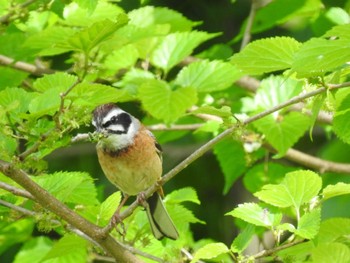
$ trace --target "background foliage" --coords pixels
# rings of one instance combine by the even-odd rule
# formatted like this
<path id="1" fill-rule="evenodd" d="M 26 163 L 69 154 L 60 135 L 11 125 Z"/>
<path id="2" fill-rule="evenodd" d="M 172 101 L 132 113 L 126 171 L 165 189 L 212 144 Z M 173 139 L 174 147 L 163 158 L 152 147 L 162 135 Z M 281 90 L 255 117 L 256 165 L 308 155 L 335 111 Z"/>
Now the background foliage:
<path id="1" fill-rule="evenodd" d="M 123 261 L 110 248 L 115 239 L 124 245 L 120 249 L 130 251 L 146 262 L 253 262 L 257 260 L 291 262 L 350 262 L 350 213 L 348 208 L 350 188 L 349 65 L 350 58 L 349 1 L 294 0 L 252 1 L 127 1 L 92 0 L 88 1 L 19 1 L 1 0 L 0 5 L 0 248 L 0 262 L 86 262 Z M 99 230 L 104 229 L 121 199 L 121 194 L 105 179 L 97 161 L 91 135 L 91 112 L 96 106 L 108 102 L 115 102 L 147 124 L 164 148 L 164 169 L 166 173 L 166 205 L 180 233 L 179 240 L 155 240 L 151 234 L 145 213 L 133 203 L 125 211 L 125 236 L 113 229 L 110 239 L 101 238 Z M 48 191 L 43 193 L 37 185 Z"/>

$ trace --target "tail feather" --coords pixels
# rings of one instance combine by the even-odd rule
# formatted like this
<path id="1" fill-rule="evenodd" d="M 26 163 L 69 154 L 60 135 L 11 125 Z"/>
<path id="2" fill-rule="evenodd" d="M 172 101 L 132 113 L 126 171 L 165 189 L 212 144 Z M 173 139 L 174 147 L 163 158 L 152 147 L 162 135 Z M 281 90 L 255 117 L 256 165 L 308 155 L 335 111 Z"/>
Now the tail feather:
<path id="1" fill-rule="evenodd" d="M 153 234 L 157 239 L 161 239 L 165 237 L 176 240 L 178 238 L 179 234 L 164 205 L 159 194 L 155 192 L 151 197 L 147 199 L 148 205 L 146 209 L 147 214 Z"/>

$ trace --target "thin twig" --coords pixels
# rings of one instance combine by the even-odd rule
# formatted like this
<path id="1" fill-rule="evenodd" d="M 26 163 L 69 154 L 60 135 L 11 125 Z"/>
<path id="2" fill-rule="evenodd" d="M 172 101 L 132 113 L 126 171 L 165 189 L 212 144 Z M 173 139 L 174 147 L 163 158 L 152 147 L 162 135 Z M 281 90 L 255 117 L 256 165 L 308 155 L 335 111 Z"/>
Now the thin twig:
<path id="1" fill-rule="evenodd" d="M 34 200 L 34 198 L 30 193 L 25 190 L 17 188 L 13 186 L 7 184 L 3 182 L 0 182 L 0 188 L 1 188 L 9 192 L 10 192 L 15 195 L 18 196 L 24 197 L 29 199 Z"/>
<path id="2" fill-rule="evenodd" d="M 32 74 L 36 76 L 40 76 L 44 74 L 50 74 L 54 73 L 54 71 L 50 69 L 42 68 L 40 68 L 36 66 L 35 65 L 20 61 L 16 61 L 12 58 L 2 55 L 0 55 L 0 65 L 8 66 L 12 68 L 26 72 Z"/>
<path id="3" fill-rule="evenodd" d="M 251 32 L 253 25 L 256 13 L 257 10 L 259 6 L 258 4 L 259 0 L 252 0 L 250 12 L 248 17 L 244 33 L 241 44 L 240 50 L 241 50 L 250 42 L 251 36 Z"/>
<path id="4" fill-rule="evenodd" d="M 1 199 L 0 200 L 0 205 L 4 206 L 21 213 L 22 214 L 27 216 L 31 216 L 31 217 L 36 215 L 36 213 L 27 209 L 20 207 L 8 202 Z"/>
<path id="5" fill-rule="evenodd" d="M 242 263 L 245 262 L 251 262 L 252 260 L 261 258 L 273 255 L 277 252 L 300 244 L 305 242 L 305 240 L 301 240 L 290 243 L 287 243 L 271 249 L 265 250 L 263 250 L 256 254 L 252 256 L 248 256 L 245 260 L 241 261 Z"/>

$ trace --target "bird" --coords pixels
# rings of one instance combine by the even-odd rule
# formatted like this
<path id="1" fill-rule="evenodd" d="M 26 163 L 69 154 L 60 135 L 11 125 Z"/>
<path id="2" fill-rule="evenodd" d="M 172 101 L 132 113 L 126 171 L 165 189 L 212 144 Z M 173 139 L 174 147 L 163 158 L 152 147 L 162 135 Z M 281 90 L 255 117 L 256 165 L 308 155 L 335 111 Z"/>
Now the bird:
<path id="1" fill-rule="evenodd" d="M 113 103 L 108 103 L 96 107 L 93 112 L 93 118 L 92 123 L 96 130 L 97 134 L 100 134 L 96 147 L 98 159 L 101 167 L 107 179 L 119 189 L 123 194 L 124 198 L 113 217 L 118 217 L 120 208 L 129 196 L 137 196 L 145 208 L 150 225 L 151 230 L 155 238 L 160 239 L 166 237 L 175 240 L 179 237 L 178 231 L 164 206 L 162 199 L 163 191 L 160 185 L 159 190 L 146 200 L 144 200 L 144 191 L 151 186 L 157 183 L 162 174 L 162 150 L 154 135 L 135 117 L 123 110 Z"/>

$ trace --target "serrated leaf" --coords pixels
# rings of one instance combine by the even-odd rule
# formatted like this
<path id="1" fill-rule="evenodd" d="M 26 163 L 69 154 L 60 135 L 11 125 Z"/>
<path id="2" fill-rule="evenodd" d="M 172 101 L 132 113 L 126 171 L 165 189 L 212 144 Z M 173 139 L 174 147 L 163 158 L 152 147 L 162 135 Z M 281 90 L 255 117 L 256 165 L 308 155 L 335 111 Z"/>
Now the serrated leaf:
<path id="1" fill-rule="evenodd" d="M 185 187 L 187 188 L 183 188 L 176 190 L 175 190 L 169 194 L 167 194 L 164 200 L 165 203 L 174 203 L 191 202 L 196 204 L 200 204 L 200 201 L 196 192 L 195 189 L 194 189 L 190 187 Z"/>
<path id="2" fill-rule="evenodd" d="M 121 193 L 122 192 L 118 191 L 112 194 L 101 204 L 100 209 L 97 220 L 99 226 L 105 226 L 109 221 L 112 217 L 121 201 L 122 197 Z"/>
<path id="3" fill-rule="evenodd" d="M 18 114 L 19 113 L 24 113 L 28 110 L 28 106 L 32 99 L 33 99 L 38 95 L 35 93 L 31 93 L 27 92 L 23 89 L 17 88 L 7 88 L 1 91 L 0 92 L 0 104 L 3 108 L 4 110 L 9 112 L 10 113 L 16 113 L 17 116 Z"/>
<path id="4" fill-rule="evenodd" d="M 184 114 L 186 110 L 196 103 L 197 99 L 197 95 L 195 89 L 190 87 L 180 88 L 173 90 L 171 88 L 166 82 L 159 80 L 150 80 L 145 83 L 139 87 L 139 97 L 142 102 L 144 107 L 150 114 L 156 118 L 164 120 L 166 123 L 170 123 L 178 119 Z"/>
<path id="5" fill-rule="evenodd" d="M 327 200 L 328 199 L 336 196 L 350 194 L 350 184 L 347 184 L 340 182 L 335 185 L 329 185 L 323 189 L 322 193 L 323 199 L 323 200 Z"/>
<path id="6" fill-rule="evenodd" d="M 301 170 L 288 173 L 280 184 L 270 184 L 263 186 L 262 190 L 253 194 L 261 200 L 269 204 L 279 207 L 293 207 L 299 210 L 300 206 L 311 201 L 318 194 L 320 190 L 322 185 L 322 181 L 319 175 L 311 171 L 305 170 Z"/>
<path id="7" fill-rule="evenodd" d="M 228 193 L 229 190 L 242 173 L 246 170 L 246 166 L 245 153 L 242 145 L 230 138 L 222 141 L 215 145 L 214 150 L 215 155 L 219 162 L 222 171 L 223 171 L 225 179 L 224 194 Z"/>
<path id="8" fill-rule="evenodd" d="M 38 263 L 42 262 L 42 260 L 47 252 L 51 249 L 53 243 L 48 237 L 40 236 L 39 237 L 33 238 L 28 241 L 24 244 L 20 250 L 16 255 L 14 260 L 13 263 Z"/>
<path id="9" fill-rule="evenodd" d="M 82 263 L 87 262 L 88 258 L 87 257 L 87 241 L 77 236 L 73 235 L 67 234 L 60 239 L 45 256 L 43 260 L 45 261 L 51 259 L 61 260 L 63 262 L 71 262 Z"/>
<path id="10" fill-rule="evenodd" d="M 340 241 L 348 239 L 348 236 L 350 236 L 350 219 L 348 218 L 331 218 L 322 222 L 320 228 L 318 236 L 318 239 L 317 239 L 319 243 L 327 243 L 336 241 Z"/>
<path id="11" fill-rule="evenodd" d="M 263 134 L 264 134 L 266 139 L 278 152 L 278 156 L 283 156 L 287 151 L 291 147 L 302 137 L 310 125 L 310 119 L 306 116 L 301 113 L 297 112 L 291 112 L 287 114 L 287 115 L 275 118 L 271 115 L 265 117 L 254 122 L 254 126 Z"/>
<path id="12" fill-rule="evenodd" d="M 203 42 L 208 40 L 216 36 L 216 34 L 210 34 L 205 32 L 195 31 L 189 32 L 178 32 L 167 35 L 153 52 L 150 58 L 152 64 L 162 69 L 167 72 L 186 57 L 191 54 L 196 47 Z"/>
<path id="13" fill-rule="evenodd" d="M 75 2 L 81 7 L 88 10 L 90 14 L 91 13 L 95 10 L 95 9 L 97 5 L 98 1 L 99 0 L 74 0 L 74 2 Z"/>
<path id="14" fill-rule="evenodd" d="M 269 184 L 273 184 L 280 183 L 284 177 L 286 173 L 296 170 L 294 169 L 296 168 L 283 165 L 277 163 L 269 162 L 267 163 L 260 163 L 255 165 L 248 170 L 245 174 L 243 178 L 243 182 L 246 189 L 252 193 L 259 191 L 264 185 Z"/>
<path id="15" fill-rule="evenodd" d="M 81 51 L 87 54 L 91 51 L 91 49 L 95 47 L 101 43 L 106 40 L 118 29 L 122 26 L 126 24 L 128 20 L 127 16 L 124 14 L 119 14 L 117 22 L 113 22 L 110 20 L 99 21 L 95 23 L 89 27 L 75 34 L 68 39 L 66 43 L 57 46 L 62 48 L 66 47 L 72 50 Z"/>
<path id="16" fill-rule="evenodd" d="M 344 244 L 340 243 L 329 243 L 327 244 L 322 244 L 318 246 L 312 250 L 312 258 L 313 262 L 322 263 L 336 262 L 337 263 L 349 263 L 350 255 L 350 251 L 349 247 Z"/>
<path id="17" fill-rule="evenodd" d="M 201 259 L 212 259 L 221 255 L 224 254 L 228 253 L 229 251 L 228 247 L 223 243 L 217 242 L 219 243 L 214 243 L 208 244 L 201 248 L 197 250 L 191 262 L 192 263 L 196 262 Z"/>
<path id="18" fill-rule="evenodd" d="M 212 106 L 202 106 L 198 108 L 192 111 L 191 110 L 191 114 L 207 114 L 214 115 L 216 116 L 225 118 L 226 117 L 230 117 L 232 116 L 232 112 L 230 107 L 226 106 L 222 106 L 221 108 L 216 108 Z"/>
<path id="19" fill-rule="evenodd" d="M 98 204 L 97 196 L 97 192 L 92 179 L 89 174 L 82 172 L 57 172 L 53 174 L 44 175 L 37 177 L 33 177 L 33 180 L 61 201 L 66 203 L 70 203 L 87 205 L 91 205 Z"/>
<path id="20" fill-rule="evenodd" d="M 333 128 L 336 135 L 343 141 L 348 144 L 350 144 L 350 122 L 348 121 L 350 117 L 350 95 L 347 95 L 341 102 L 339 106 L 338 106 L 334 115 L 333 124 Z"/>
<path id="21" fill-rule="evenodd" d="M 73 28 L 57 26 L 52 26 L 29 37 L 24 41 L 24 46 L 29 48 L 36 52 L 42 56 L 51 56 L 61 54 L 70 51 L 70 48 L 63 45 L 66 43 L 70 37 L 77 33 Z"/>
<path id="22" fill-rule="evenodd" d="M 112 54 L 108 55 L 104 63 L 105 68 L 109 70 L 112 74 L 114 74 L 119 71 L 118 70 L 131 67 L 135 64 L 139 56 L 138 50 L 136 49 L 134 45 L 126 45 L 112 52 Z"/>
<path id="23" fill-rule="evenodd" d="M 321 216 L 321 211 L 320 209 L 316 209 L 309 212 L 305 213 L 299 220 L 297 229 L 293 232 L 297 235 L 303 238 L 309 239 L 313 239 L 317 234 L 319 230 L 320 226 Z"/>
<path id="24" fill-rule="evenodd" d="M 345 25 L 340 25 L 332 27 L 332 28 L 325 33 L 323 37 L 330 38 L 336 38 L 346 40 L 350 40 L 350 29 L 348 25 L 349 24 L 343 24 Z M 348 21 L 347 23 L 349 23 Z M 348 17 L 349 19 L 349 16 Z"/>
<path id="25" fill-rule="evenodd" d="M 282 218 L 282 214 L 278 213 L 276 214 L 272 213 L 266 208 L 264 208 L 259 205 L 255 203 L 246 203 L 242 204 L 239 204 L 237 208 L 236 208 L 230 212 L 226 213 L 226 215 L 230 215 L 237 218 L 241 219 L 249 223 L 257 226 L 261 226 L 269 228 L 273 226 L 275 226 L 279 224 Z"/>
<path id="26" fill-rule="evenodd" d="M 50 89 L 57 89 L 63 92 L 67 90 L 72 86 L 79 80 L 76 76 L 62 72 L 58 72 L 53 74 L 43 76 L 43 77 L 36 80 L 33 84 L 34 90 L 44 92 Z"/>
<path id="27" fill-rule="evenodd" d="M 273 38 L 263 39 L 255 41 L 247 45 L 241 52 L 236 54 L 232 57 L 231 62 L 235 65 L 240 69 L 241 69 L 243 74 L 256 75 L 285 69 L 290 68 L 293 62 L 293 57 L 296 51 L 300 48 L 301 44 L 293 38 L 287 37 L 275 37 Z"/>
<path id="28" fill-rule="evenodd" d="M 143 70 L 136 68 L 131 68 L 123 77 L 121 81 L 114 83 L 114 86 L 120 87 L 127 91 L 130 95 L 135 96 L 137 95 L 138 91 L 138 87 L 142 85 L 144 83 L 151 79 L 155 79 L 155 77 L 151 72 Z"/>
<path id="29" fill-rule="evenodd" d="M 302 77 L 323 76 L 328 72 L 340 67 L 350 60 L 350 44 L 348 40 L 344 40 L 340 39 L 335 40 L 319 38 L 313 38 L 302 45 L 299 50 L 295 55 L 294 60 L 292 66 L 292 71 L 297 73 L 298 77 Z"/>
<path id="30" fill-rule="evenodd" d="M 302 82 L 292 79 L 288 78 L 287 79 L 281 76 L 271 76 L 262 80 L 259 88 L 256 93 L 254 100 L 255 109 L 260 109 L 265 110 L 275 106 L 288 100 L 295 96 L 299 95 L 302 92 L 303 84 Z M 275 117 L 278 115 L 278 111 L 273 114 Z"/>
<path id="31" fill-rule="evenodd" d="M 58 110 L 61 103 L 61 99 L 60 95 L 62 91 L 61 87 L 55 87 L 57 88 L 52 88 L 47 90 L 39 95 L 30 102 L 29 107 L 29 112 L 34 116 L 38 117 L 44 115 L 49 115 L 51 116 L 55 114 Z"/>
<path id="32" fill-rule="evenodd" d="M 2 160 L 11 161 L 11 160 L 15 154 L 17 147 L 18 147 L 16 139 L 5 135 L 4 134 L 0 134 L 0 157 Z"/>
<path id="33" fill-rule="evenodd" d="M 66 98 L 74 101 L 78 101 L 81 104 L 89 105 L 91 106 L 95 106 L 111 102 L 119 102 L 129 100 L 130 98 L 126 91 L 120 90 L 113 87 L 101 84 L 83 82 L 74 87 L 74 89 L 70 92 Z"/>
<path id="34" fill-rule="evenodd" d="M 132 10 L 128 15 L 130 19 L 130 23 L 139 27 L 146 27 L 155 24 L 171 24 L 171 32 L 187 31 L 191 30 L 193 26 L 197 25 L 199 23 L 191 21 L 185 17 L 180 13 L 174 10 L 169 9 L 165 7 L 160 7 L 146 6 L 138 9 Z"/>
<path id="35" fill-rule="evenodd" d="M 248 224 L 241 233 L 239 233 L 237 237 L 236 237 L 231 245 L 231 251 L 235 253 L 240 253 L 240 254 L 246 249 L 254 235 L 255 235 L 255 226 L 251 224 Z"/>
<path id="36" fill-rule="evenodd" d="M 213 61 L 203 60 L 192 63 L 188 66 L 183 68 L 179 73 L 176 78 L 174 83 L 184 87 L 189 86 L 197 89 L 198 92 L 210 92 L 223 90 L 231 86 L 233 82 L 237 80 L 241 77 L 241 73 L 239 71 L 236 67 L 225 62 L 217 61 Z"/>

